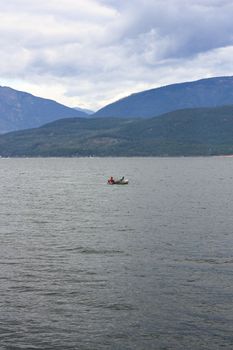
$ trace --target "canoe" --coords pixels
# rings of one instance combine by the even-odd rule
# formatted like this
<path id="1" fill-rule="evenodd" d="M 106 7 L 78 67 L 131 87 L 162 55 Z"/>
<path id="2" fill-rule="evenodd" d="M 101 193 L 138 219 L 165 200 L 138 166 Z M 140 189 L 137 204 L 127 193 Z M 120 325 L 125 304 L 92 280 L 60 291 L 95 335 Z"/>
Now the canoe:
<path id="1" fill-rule="evenodd" d="M 108 181 L 108 184 L 113 185 L 127 185 L 129 183 L 128 179 L 123 179 L 125 180 L 113 180 L 113 181 L 112 183 L 109 179 Z"/>

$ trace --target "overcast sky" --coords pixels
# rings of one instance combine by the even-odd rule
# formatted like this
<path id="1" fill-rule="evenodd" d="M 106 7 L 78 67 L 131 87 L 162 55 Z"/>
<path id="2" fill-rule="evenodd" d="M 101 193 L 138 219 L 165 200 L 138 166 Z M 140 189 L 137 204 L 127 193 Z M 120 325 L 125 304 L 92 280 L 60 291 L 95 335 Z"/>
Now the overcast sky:
<path id="1" fill-rule="evenodd" d="M 39 0 L 0 0 L 0 85 L 26 91 L 38 96 L 54 99 L 66 105 L 95 109 L 134 92 L 178 82 L 195 80 L 206 77 L 229 75 L 233 75 L 233 0 Z"/>

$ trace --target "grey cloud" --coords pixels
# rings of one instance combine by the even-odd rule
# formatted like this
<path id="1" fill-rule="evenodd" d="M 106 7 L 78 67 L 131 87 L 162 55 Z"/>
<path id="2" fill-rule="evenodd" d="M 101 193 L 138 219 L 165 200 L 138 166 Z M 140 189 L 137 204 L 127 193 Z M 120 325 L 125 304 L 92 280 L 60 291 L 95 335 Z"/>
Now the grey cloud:
<path id="1" fill-rule="evenodd" d="M 126 8 L 126 12 L 129 19 L 130 26 L 128 27 L 126 36 L 132 40 L 140 36 L 146 35 L 153 30 L 156 34 L 156 42 L 159 46 L 163 41 L 169 41 L 173 44 L 168 45 L 166 52 L 164 50 L 164 57 L 179 57 L 192 55 L 203 51 L 207 51 L 214 48 L 232 44 L 233 23 L 232 19 L 233 11 L 233 3 L 216 1 L 211 6 L 209 1 L 188 1 L 182 0 L 172 1 L 134 1 L 135 9 L 133 5 Z"/>
<path id="2" fill-rule="evenodd" d="M 137 90 L 188 79 L 201 77 L 205 75 L 232 74 L 233 69 L 230 55 L 233 42 L 233 2 L 225 0 L 149 0 L 43 0 L 36 2 L 29 0 L 9 0 L 0 4 L 0 38 L 1 52 L 0 73 L 3 78 L 23 80 L 33 84 L 46 83 L 62 86 L 68 101 L 77 94 L 77 99 L 81 99 L 86 106 L 95 107 Z M 90 106 L 90 101 L 96 101 L 94 106 Z M 209 68 L 205 61 L 208 56 Z"/>

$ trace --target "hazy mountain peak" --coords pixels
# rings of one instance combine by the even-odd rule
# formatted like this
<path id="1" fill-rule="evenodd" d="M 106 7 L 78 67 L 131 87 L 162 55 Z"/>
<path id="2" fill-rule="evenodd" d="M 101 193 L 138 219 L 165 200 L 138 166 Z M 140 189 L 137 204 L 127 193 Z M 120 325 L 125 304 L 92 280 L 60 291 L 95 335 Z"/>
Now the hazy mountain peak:
<path id="1" fill-rule="evenodd" d="M 91 115 L 95 113 L 95 112 L 89 109 L 77 107 L 74 107 L 74 109 L 80 111 L 84 112 L 89 115 Z"/>

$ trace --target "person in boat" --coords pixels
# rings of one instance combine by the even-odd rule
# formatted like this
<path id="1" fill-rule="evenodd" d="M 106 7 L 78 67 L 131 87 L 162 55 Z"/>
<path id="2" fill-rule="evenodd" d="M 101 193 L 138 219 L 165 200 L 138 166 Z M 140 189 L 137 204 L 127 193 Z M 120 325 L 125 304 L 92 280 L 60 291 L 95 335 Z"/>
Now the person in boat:
<path id="1" fill-rule="evenodd" d="M 109 180 L 110 183 L 114 183 L 115 182 L 112 176 L 111 176 Z"/>
<path id="2" fill-rule="evenodd" d="M 121 182 L 124 181 L 124 175 L 120 180 Z"/>

